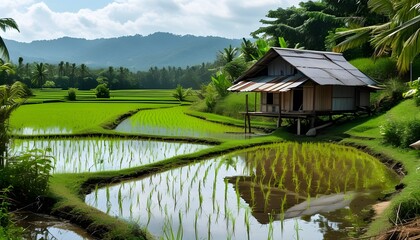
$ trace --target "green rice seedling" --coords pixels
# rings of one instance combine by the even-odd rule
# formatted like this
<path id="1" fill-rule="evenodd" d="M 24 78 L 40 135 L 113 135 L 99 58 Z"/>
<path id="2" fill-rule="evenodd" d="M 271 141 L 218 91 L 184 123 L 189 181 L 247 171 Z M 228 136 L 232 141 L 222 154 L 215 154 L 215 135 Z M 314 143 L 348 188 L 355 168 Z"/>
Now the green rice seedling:
<path id="1" fill-rule="evenodd" d="M 198 220 L 199 214 L 197 209 L 195 212 L 194 225 L 194 227 L 195 239 L 199 239 L 198 236 Z"/>
<path id="2" fill-rule="evenodd" d="M 94 196 L 96 206 L 98 202 L 98 186 L 96 183 L 94 193 L 95 198 Z"/>
<path id="3" fill-rule="evenodd" d="M 237 210 L 239 213 L 240 205 L 240 200 L 239 185 L 239 178 L 236 178 L 235 187 L 236 185 L 235 189 L 237 202 Z"/>
<path id="4" fill-rule="evenodd" d="M 147 207 L 146 205 L 147 210 L 147 214 L 148 214 L 147 218 L 146 229 L 150 223 L 152 213 L 151 209 L 152 201 L 151 203 L 151 198 L 148 198 L 147 201 Z"/>
<path id="5" fill-rule="evenodd" d="M 182 214 L 180 211 L 178 214 L 179 226 L 177 232 L 177 234 L 176 239 L 178 240 L 182 240 L 183 238 L 183 229 L 182 218 Z"/>
<path id="6" fill-rule="evenodd" d="M 299 240 L 300 239 L 299 235 L 299 231 L 303 230 L 299 227 L 299 223 L 296 219 L 295 221 L 294 228 L 295 232 L 296 240 Z"/>
<path id="7" fill-rule="evenodd" d="M 122 186 L 121 184 L 118 192 L 118 199 L 119 211 L 122 216 L 123 209 L 122 200 L 122 195 L 121 190 Z"/>
<path id="8" fill-rule="evenodd" d="M 268 240 L 273 239 L 274 232 L 273 225 L 274 218 L 272 213 L 270 214 L 269 215 L 269 221 L 268 234 L 267 238 Z"/>
<path id="9" fill-rule="evenodd" d="M 208 216 L 207 231 L 208 229 L 207 234 L 207 239 L 210 240 L 211 238 L 211 214 L 208 215 Z"/>
<path id="10" fill-rule="evenodd" d="M 248 240 L 250 239 L 250 229 L 249 214 L 249 209 L 246 209 L 244 217 L 244 222 L 246 227 L 247 237 Z"/>

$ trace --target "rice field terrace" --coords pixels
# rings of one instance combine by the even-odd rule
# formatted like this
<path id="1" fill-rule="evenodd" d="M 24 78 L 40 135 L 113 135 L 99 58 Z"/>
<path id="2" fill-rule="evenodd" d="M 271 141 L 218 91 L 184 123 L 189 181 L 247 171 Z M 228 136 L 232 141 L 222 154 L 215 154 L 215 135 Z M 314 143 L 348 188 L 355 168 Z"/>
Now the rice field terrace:
<path id="1" fill-rule="evenodd" d="M 54 204 L 50 205 L 49 213 L 77 224 L 95 239 L 335 239 L 359 237 L 366 232 L 374 216 L 372 205 L 391 193 L 401 178 L 377 159 L 352 147 L 336 144 L 319 142 L 315 139 L 295 137 L 278 130 L 270 134 L 264 134 L 255 128 L 253 135 L 244 135 L 240 120 L 195 112 L 189 108 L 189 102 L 180 103 L 171 97 L 172 91 L 132 90 L 110 92 L 113 97 L 105 102 L 94 99 L 90 91 L 79 91 L 77 102 L 59 102 L 65 100 L 65 91 L 45 89 L 36 93 L 34 98 L 28 100 L 29 104 L 23 105 L 13 113 L 10 123 L 13 140 L 9 145 L 9 155 L 18 155 L 31 149 L 41 149 L 54 158 L 54 167 L 49 196 Z M 361 125 L 354 129 L 336 130 L 362 133 L 371 130 Z M 76 236 L 70 234 L 62 239 L 72 239 Z M 328 139 L 327 135 L 319 139 Z"/>
<path id="2" fill-rule="evenodd" d="M 398 176 L 371 156 L 347 147 L 325 144 L 312 144 L 282 143 L 247 150 L 195 163 L 117 185 L 96 189 L 85 197 L 87 203 L 111 215 L 133 221 L 146 228 L 159 238 L 170 239 L 208 239 L 342 239 L 358 233 L 366 224 L 363 219 L 368 218 L 372 214 L 367 206 L 375 201 L 383 190 L 391 189 L 398 181 Z"/>

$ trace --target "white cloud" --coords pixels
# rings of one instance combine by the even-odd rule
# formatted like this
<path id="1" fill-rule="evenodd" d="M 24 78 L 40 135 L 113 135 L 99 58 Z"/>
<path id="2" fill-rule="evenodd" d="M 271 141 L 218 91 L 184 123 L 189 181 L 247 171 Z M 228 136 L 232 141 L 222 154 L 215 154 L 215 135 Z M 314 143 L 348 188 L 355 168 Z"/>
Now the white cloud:
<path id="1" fill-rule="evenodd" d="M 0 6 L 0 17 L 13 17 L 20 27 L 21 33 L 10 30 L 5 33 L 0 33 L 5 38 L 21 41 L 29 41 L 43 39 L 52 39 L 67 36 L 91 39 L 98 38 L 105 38 L 138 34 L 147 35 L 158 31 L 169 32 L 177 34 L 212 35 L 235 38 L 249 37 L 249 33 L 261 26 L 259 20 L 263 18 L 269 10 L 281 7 L 285 8 L 292 5 L 296 5 L 299 1 L 295 0 L 285 0 L 281 1 L 275 0 L 244 0 L 240 1 L 232 0 L 117 0 L 97 10 L 82 9 L 76 12 L 54 12 L 43 2 L 32 0 L 6 0 Z"/>

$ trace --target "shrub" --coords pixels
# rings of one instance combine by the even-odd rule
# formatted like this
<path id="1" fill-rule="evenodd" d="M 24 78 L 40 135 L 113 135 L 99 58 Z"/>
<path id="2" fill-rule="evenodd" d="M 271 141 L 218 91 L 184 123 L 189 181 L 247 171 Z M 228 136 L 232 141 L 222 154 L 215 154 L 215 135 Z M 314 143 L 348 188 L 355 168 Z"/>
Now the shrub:
<path id="1" fill-rule="evenodd" d="M 205 102 L 207 107 L 207 112 L 213 112 L 215 106 L 217 102 L 217 96 L 218 98 L 217 92 L 212 84 L 210 84 L 207 86 L 205 98 Z"/>
<path id="2" fill-rule="evenodd" d="M 185 89 L 179 84 L 178 84 L 173 94 L 173 97 L 177 99 L 177 100 L 181 102 L 181 101 L 185 101 L 187 96 L 191 95 L 192 88 Z"/>
<path id="3" fill-rule="evenodd" d="M 49 80 L 45 82 L 42 87 L 49 88 L 55 88 L 55 82 Z"/>
<path id="4" fill-rule="evenodd" d="M 97 98 L 110 98 L 110 93 L 109 89 L 105 83 L 104 83 L 97 85 L 97 87 L 95 89 L 95 94 Z"/>
<path id="5" fill-rule="evenodd" d="M 408 83 L 409 89 L 409 90 L 403 93 L 403 97 L 406 98 L 413 97 L 417 106 L 420 106 L 420 78 L 416 80 Z"/>
<path id="6" fill-rule="evenodd" d="M 401 146 L 403 147 L 407 147 L 411 144 L 419 140 L 420 140 L 420 120 L 418 119 L 414 119 L 405 122 L 401 140 Z"/>
<path id="7" fill-rule="evenodd" d="M 375 103 L 374 103 L 376 110 L 380 111 L 384 111 L 388 110 L 400 102 L 403 98 L 403 93 L 407 90 L 407 86 L 399 79 L 397 78 L 390 78 L 385 84 L 385 89 L 381 91 L 381 92 L 377 98 Z"/>
<path id="8" fill-rule="evenodd" d="M 8 240 L 17 239 L 24 239 L 22 238 L 23 232 L 23 228 L 14 226 L 14 225 L 11 219 L 11 215 L 9 212 L 10 203 L 10 199 L 8 197 L 9 191 L 10 193 L 10 188 L 6 188 L 2 190 L 0 190 L 0 239 L 10 239 Z"/>
<path id="9" fill-rule="evenodd" d="M 218 72 L 216 75 L 211 77 L 211 83 L 216 91 L 217 91 L 218 95 L 222 98 L 228 95 L 229 93 L 229 91 L 227 90 L 232 84 L 226 75 L 222 72 Z"/>
<path id="10" fill-rule="evenodd" d="M 44 195 L 47 191 L 50 174 L 53 164 L 53 157 L 46 155 L 45 151 L 36 149 L 22 154 L 23 155 L 8 158 L 5 167 L 0 169 L 0 188 L 3 189 L 11 186 L 12 190 L 10 193 L 10 197 L 22 203 L 30 203 L 35 201 L 40 196 Z"/>
<path id="11" fill-rule="evenodd" d="M 68 100 L 71 101 L 75 101 L 76 99 L 76 95 L 77 89 L 75 88 L 69 88 L 68 91 Z"/>
<path id="12" fill-rule="evenodd" d="M 380 126 L 380 130 L 381 134 L 384 138 L 384 142 L 392 145 L 398 147 L 407 148 L 412 143 L 420 139 L 420 123 L 419 119 L 415 119 L 403 121 L 397 121 L 388 119 L 386 123 Z"/>
<path id="13" fill-rule="evenodd" d="M 388 119 L 384 124 L 380 126 L 380 132 L 383 137 L 385 142 L 394 146 L 400 146 L 401 144 L 401 138 L 400 138 L 402 130 L 402 124 L 390 119 Z"/>

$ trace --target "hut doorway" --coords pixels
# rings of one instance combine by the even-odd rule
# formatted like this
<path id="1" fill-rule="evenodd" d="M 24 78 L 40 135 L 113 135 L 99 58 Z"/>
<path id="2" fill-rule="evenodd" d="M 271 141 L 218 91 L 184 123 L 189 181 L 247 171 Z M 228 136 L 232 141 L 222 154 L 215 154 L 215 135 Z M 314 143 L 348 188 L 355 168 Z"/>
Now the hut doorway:
<path id="1" fill-rule="evenodd" d="M 294 89 L 293 92 L 293 111 L 298 111 L 303 109 L 303 89 L 301 88 L 297 89 Z"/>

